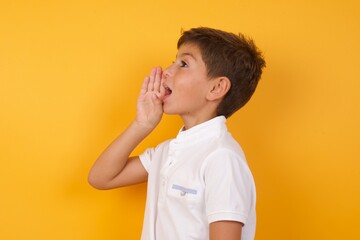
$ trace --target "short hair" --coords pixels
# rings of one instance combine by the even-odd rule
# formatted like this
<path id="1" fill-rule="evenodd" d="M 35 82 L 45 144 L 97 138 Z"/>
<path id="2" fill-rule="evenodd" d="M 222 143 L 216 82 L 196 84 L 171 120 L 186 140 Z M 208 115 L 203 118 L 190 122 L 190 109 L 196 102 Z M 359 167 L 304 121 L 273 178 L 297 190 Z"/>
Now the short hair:
<path id="1" fill-rule="evenodd" d="M 191 43 L 198 46 L 207 69 L 208 77 L 212 78 L 224 76 L 230 80 L 231 84 L 230 88 L 218 106 L 216 112 L 217 116 L 223 115 L 227 118 L 242 107 L 249 101 L 255 90 L 262 73 L 262 68 L 266 65 L 261 53 L 256 46 L 253 40 L 240 33 L 238 35 L 220 30 L 204 27 L 194 28 L 187 31 L 183 31 L 182 35 L 179 39 L 177 44 L 178 50 L 184 43 Z"/>

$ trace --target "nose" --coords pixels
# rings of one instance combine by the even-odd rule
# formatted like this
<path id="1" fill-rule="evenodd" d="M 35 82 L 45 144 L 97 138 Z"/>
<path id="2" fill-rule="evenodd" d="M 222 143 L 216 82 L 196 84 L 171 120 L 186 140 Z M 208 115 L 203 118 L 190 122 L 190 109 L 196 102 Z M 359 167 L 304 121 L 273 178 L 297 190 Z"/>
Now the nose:
<path id="1" fill-rule="evenodd" d="M 172 67 L 174 64 L 173 62 L 171 65 L 166 68 L 163 72 L 164 79 L 166 79 L 172 75 L 173 74 L 173 70 Z"/>

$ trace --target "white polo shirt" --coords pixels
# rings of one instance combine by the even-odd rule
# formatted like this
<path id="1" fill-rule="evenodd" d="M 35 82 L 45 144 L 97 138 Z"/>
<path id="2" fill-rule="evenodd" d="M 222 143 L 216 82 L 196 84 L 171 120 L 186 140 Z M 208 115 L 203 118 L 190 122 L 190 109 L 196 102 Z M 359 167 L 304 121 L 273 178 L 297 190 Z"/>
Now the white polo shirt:
<path id="1" fill-rule="evenodd" d="M 155 148 L 148 149 L 139 156 L 141 161 L 148 173 L 148 184 L 146 205 L 142 236 L 141 240 L 204 240 L 209 239 L 209 224 L 216 221 L 227 220 L 240 222 L 244 224 L 242 231 L 242 240 L 254 240 L 256 220 L 255 206 L 256 196 L 254 181 L 241 148 L 226 129 L 226 117 L 220 116 L 198 125 L 188 130 L 179 132 L 176 138 L 162 143 Z"/>

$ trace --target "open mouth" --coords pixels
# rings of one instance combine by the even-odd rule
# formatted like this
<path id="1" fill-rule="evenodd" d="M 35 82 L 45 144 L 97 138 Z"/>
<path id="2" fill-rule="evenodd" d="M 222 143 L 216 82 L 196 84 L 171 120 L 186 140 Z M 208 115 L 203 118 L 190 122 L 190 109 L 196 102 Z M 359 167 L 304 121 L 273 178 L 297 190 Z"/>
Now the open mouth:
<path id="1" fill-rule="evenodd" d="M 169 87 L 165 86 L 165 96 L 167 96 L 171 95 L 172 91 Z"/>

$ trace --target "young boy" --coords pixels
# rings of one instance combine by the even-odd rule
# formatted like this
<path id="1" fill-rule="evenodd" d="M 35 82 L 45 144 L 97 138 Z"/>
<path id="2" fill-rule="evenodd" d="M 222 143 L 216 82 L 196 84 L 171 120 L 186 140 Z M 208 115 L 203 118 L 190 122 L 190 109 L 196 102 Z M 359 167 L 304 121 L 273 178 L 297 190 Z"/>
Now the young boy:
<path id="1" fill-rule="evenodd" d="M 88 182 L 97 189 L 109 189 L 131 185 L 147 181 L 148 185 L 146 206 L 142 236 L 142 240 L 184 240 L 194 239 L 229 240 L 238 239 L 247 240 L 254 239 L 256 222 L 255 207 L 256 195 L 254 181 L 241 148 L 226 129 L 226 119 L 239 109 L 249 100 L 255 89 L 260 78 L 265 62 L 253 42 L 242 35 L 237 35 L 219 30 L 201 27 L 192 29 L 183 33 L 178 42 L 178 52 L 175 62 L 163 71 L 160 67 L 152 69 L 150 76 L 145 78 L 138 98 L 136 118 L 122 134 L 100 155 L 90 172 Z M 175 138 L 164 142 L 153 148 L 148 149 L 139 156 L 129 157 L 134 148 L 159 124 L 163 113 L 170 114 L 177 114 L 182 118 L 184 125 Z"/>

